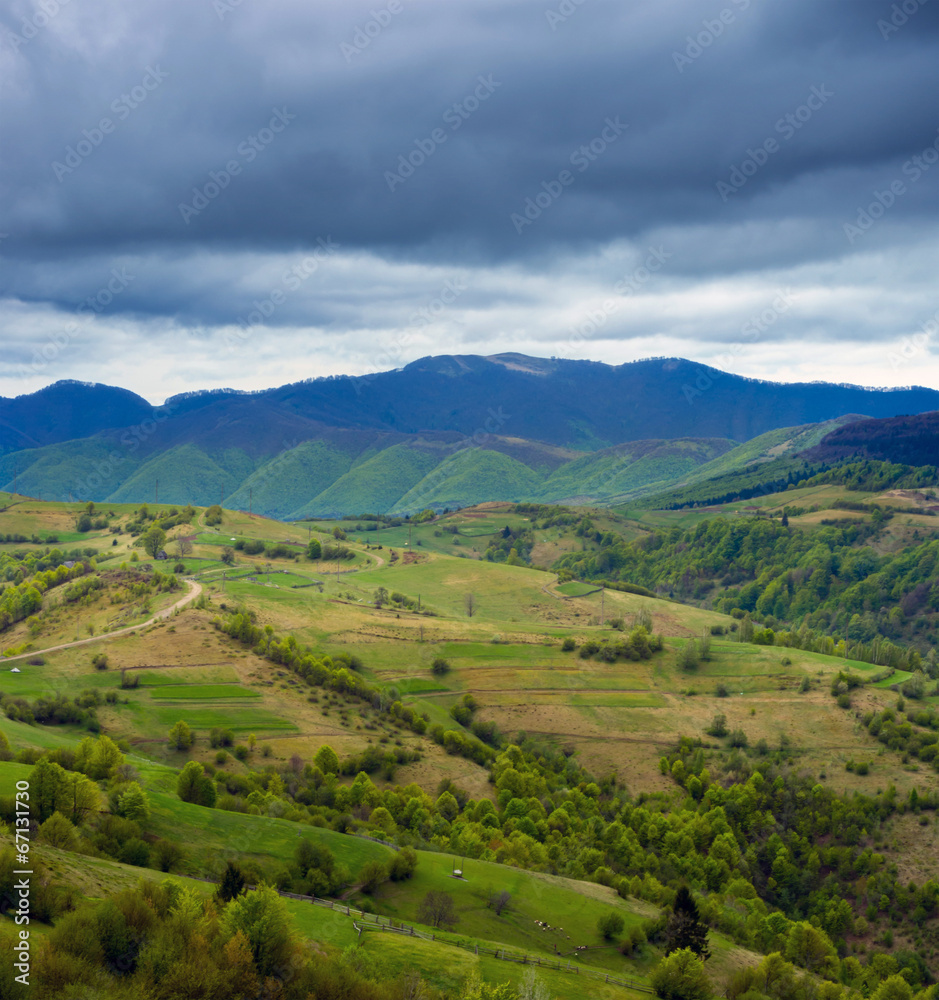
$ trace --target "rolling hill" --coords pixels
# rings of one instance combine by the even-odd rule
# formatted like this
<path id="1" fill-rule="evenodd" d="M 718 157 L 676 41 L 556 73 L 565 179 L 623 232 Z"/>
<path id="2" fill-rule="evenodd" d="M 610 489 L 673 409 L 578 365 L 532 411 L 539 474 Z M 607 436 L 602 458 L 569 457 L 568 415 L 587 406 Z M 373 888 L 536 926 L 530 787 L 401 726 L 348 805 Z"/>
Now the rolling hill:
<path id="1" fill-rule="evenodd" d="M 33 496 L 118 502 L 213 503 L 222 499 L 270 516 L 292 518 L 387 510 L 408 514 L 429 505 L 438 509 L 497 499 L 612 503 L 817 446 L 833 421 L 852 421 L 859 412 L 879 419 L 939 407 L 939 392 L 928 389 L 877 390 L 817 383 L 785 385 L 746 379 L 676 359 L 656 359 L 617 366 L 506 354 L 491 357 L 449 356 L 422 359 L 401 369 L 372 376 L 315 379 L 253 393 L 230 390 L 186 393 L 155 407 L 131 393 L 105 386 L 63 381 L 31 395 L 0 400 L 0 486 Z"/>

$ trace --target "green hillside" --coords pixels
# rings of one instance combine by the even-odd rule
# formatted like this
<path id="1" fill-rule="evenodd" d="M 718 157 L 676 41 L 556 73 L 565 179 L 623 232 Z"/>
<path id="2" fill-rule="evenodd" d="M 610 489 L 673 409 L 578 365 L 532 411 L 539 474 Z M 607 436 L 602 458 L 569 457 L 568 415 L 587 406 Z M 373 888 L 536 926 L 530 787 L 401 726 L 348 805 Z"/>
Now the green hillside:
<path id="1" fill-rule="evenodd" d="M 48 499 L 68 499 L 70 492 L 77 499 L 85 499 L 92 496 L 103 499 L 120 486 L 140 466 L 140 458 L 134 450 L 115 446 L 104 438 L 95 437 L 66 442 L 6 455 L 0 458 L 0 480 L 4 480 L 4 488 L 12 490 L 15 472 L 17 493 Z"/>
<path id="2" fill-rule="evenodd" d="M 557 470 L 542 487 L 537 498 L 544 502 L 556 502 L 578 498 L 599 502 L 654 483 L 686 475 L 731 447 L 733 443 L 728 441 L 687 439 L 667 442 L 641 442 L 587 455 L 566 464 Z"/>
<path id="3" fill-rule="evenodd" d="M 339 450 L 321 441 L 307 441 L 263 463 L 225 500 L 230 508 L 263 512 L 266 516 L 282 518 L 300 516 L 299 512 L 315 497 L 322 493 L 350 469 L 354 456 Z"/>
<path id="4" fill-rule="evenodd" d="M 360 461 L 331 485 L 294 512 L 292 516 L 298 518 L 390 510 L 400 498 L 439 463 L 441 455 L 439 446 L 423 445 L 408 442 L 394 445 Z"/>
<path id="5" fill-rule="evenodd" d="M 468 448 L 449 456 L 394 504 L 393 511 L 407 512 L 432 507 L 437 509 L 464 507 L 492 499 L 521 500 L 538 496 L 541 476 L 522 463 L 501 453 L 479 448 Z"/>
<path id="6" fill-rule="evenodd" d="M 228 497 L 254 468 L 254 461 L 240 449 L 230 448 L 220 455 L 210 456 L 193 444 L 184 444 L 160 453 L 145 463 L 107 498 L 115 502 L 131 502 L 154 498 L 155 485 L 159 480 L 159 501 L 168 503 L 206 506 L 219 502 L 223 494 Z"/>

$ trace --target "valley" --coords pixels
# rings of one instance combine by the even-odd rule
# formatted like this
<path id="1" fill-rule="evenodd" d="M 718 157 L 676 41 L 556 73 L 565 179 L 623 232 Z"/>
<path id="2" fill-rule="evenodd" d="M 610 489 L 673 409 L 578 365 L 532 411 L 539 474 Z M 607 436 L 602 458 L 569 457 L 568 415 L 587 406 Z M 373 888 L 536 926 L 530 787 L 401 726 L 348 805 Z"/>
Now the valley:
<path id="1" fill-rule="evenodd" d="M 68 767 L 89 730 L 114 740 L 124 762 L 99 792 L 116 801 L 129 784 L 140 785 L 147 814 L 121 835 L 89 812 L 62 841 L 39 834 L 35 853 L 56 882 L 90 901 L 165 871 L 203 899 L 222 870 L 232 860 L 253 880 L 327 898 L 420 929 L 428 892 L 453 896 L 458 931 L 429 942 L 366 931 L 366 951 L 394 978 L 416 962 L 429 988 L 452 989 L 471 972 L 522 983 L 487 947 L 541 959 L 539 972 L 555 996 L 582 996 L 553 961 L 646 987 L 663 947 L 653 927 L 676 879 L 691 878 L 709 853 L 665 856 L 643 836 L 627 851 L 603 832 L 644 811 L 679 830 L 696 815 L 700 796 L 724 798 L 759 771 L 817 785 L 833 803 L 883 803 L 860 839 L 906 872 L 907 841 L 915 829 L 920 857 L 936 855 L 939 779 L 927 756 L 876 741 L 864 720 L 899 706 L 913 670 L 783 642 L 741 640 L 750 617 L 694 603 L 564 569 L 571 560 L 597 560 L 611 545 L 647 544 L 659 532 L 696 531 L 712 522 L 770 526 L 788 509 L 789 531 L 813 535 L 851 492 L 825 485 L 695 510 L 571 508 L 497 502 L 408 520 L 355 518 L 285 522 L 219 507 L 41 502 L 10 493 L 0 498 L 1 560 L 22 567 L 70 562 L 86 573 L 41 595 L 41 606 L 3 630 L 2 731 L 11 749 L 0 766 L 0 806 L 41 754 Z M 700 884 L 711 927 L 708 973 L 717 984 L 760 965 L 761 941 L 738 920 L 745 895 L 715 874 Z M 877 956 L 890 929 L 890 952 L 932 966 L 931 923 L 908 926 L 858 895 L 848 925 L 818 920 L 845 955 Z M 877 550 L 886 553 L 935 537 L 931 519 L 915 515 L 919 493 L 864 494 L 866 508 L 849 513 L 862 524 L 888 503 L 896 515 L 881 526 Z M 312 936 L 326 952 L 353 944 L 353 916 L 285 899 L 295 934 Z M 395 852 L 363 834 L 417 849 L 417 875 L 362 888 L 369 861 L 383 871 Z M 290 866 L 299 836 L 328 848 L 328 865 L 312 880 Z M 795 922 L 816 894 L 788 899 L 763 881 L 755 853 L 746 867 L 758 889 Z M 622 912 L 628 947 L 605 947 L 594 926 L 606 912 Z M 905 729 L 934 726 L 929 674 Z M 196 768 L 208 799 L 180 800 L 183 771 Z M 534 922 L 546 911 L 569 932 L 543 940 Z M 513 902 L 497 917 L 490 899 L 504 884 Z M 622 996 L 629 986 L 594 982 L 595 996 Z M 908 872 L 928 892 L 932 862 Z M 438 951 L 456 946 L 448 972 L 440 971 Z M 144 549 L 154 528 L 160 536 L 156 559 Z M 453 886 L 452 867 L 465 867 L 467 886 Z M 590 815 L 606 819 L 592 834 Z"/>

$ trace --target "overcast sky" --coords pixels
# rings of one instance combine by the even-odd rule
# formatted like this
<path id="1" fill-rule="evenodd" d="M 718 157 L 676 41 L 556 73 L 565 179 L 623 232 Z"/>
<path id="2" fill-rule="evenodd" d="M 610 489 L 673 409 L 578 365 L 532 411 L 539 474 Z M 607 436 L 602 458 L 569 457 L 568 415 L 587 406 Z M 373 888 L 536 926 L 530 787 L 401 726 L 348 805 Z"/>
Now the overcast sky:
<path id="1" fill-rule="evenodd" d="M 0 5 L 0 332 L 0 395 L 17 395 L 65 377 L 127 386 L 155 402 L 180 391 L 221 386 L 260 388 L 310 377 L 395 368 L 426 354 L 518 352 L 620 363 L 649 356 L 680 356 L 752 377 L 939 387 L 939 0 L 372 0 L 158 0 L 118 4 L 87 0 L 4 0 Z"/>

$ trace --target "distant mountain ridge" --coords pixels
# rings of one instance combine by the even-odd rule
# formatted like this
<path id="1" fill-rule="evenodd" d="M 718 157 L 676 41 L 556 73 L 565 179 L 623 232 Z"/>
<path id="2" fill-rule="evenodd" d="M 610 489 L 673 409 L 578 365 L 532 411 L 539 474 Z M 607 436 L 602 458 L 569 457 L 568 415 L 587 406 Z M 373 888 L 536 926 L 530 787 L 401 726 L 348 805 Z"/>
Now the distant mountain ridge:
<path id="1" fill-rule="evenodd" d="M 853 413 L 885 418 L 939 408 L 939 391 L 923 388 L 880 390 L 822 383 L 780 384 L 744 378 L 677 359 L 654 359 L 619 365 L 503 354 L 489 357 L 449 355 L 423 358 L 397 370 L 362 376 L 317 378 L 261 391 L 213 390 L 178 394 L 157 407 L 125 389 L 61 381 L 35 393 L 0 401 L 0 484 L 34 495 L 78 499 L 210 503 L 226 497 L 231 504 L 280 517 L 453 506 L 493 499 L 608 501 L 687 476 L 745 442 L 780 428 L 802 428 Z"/>

